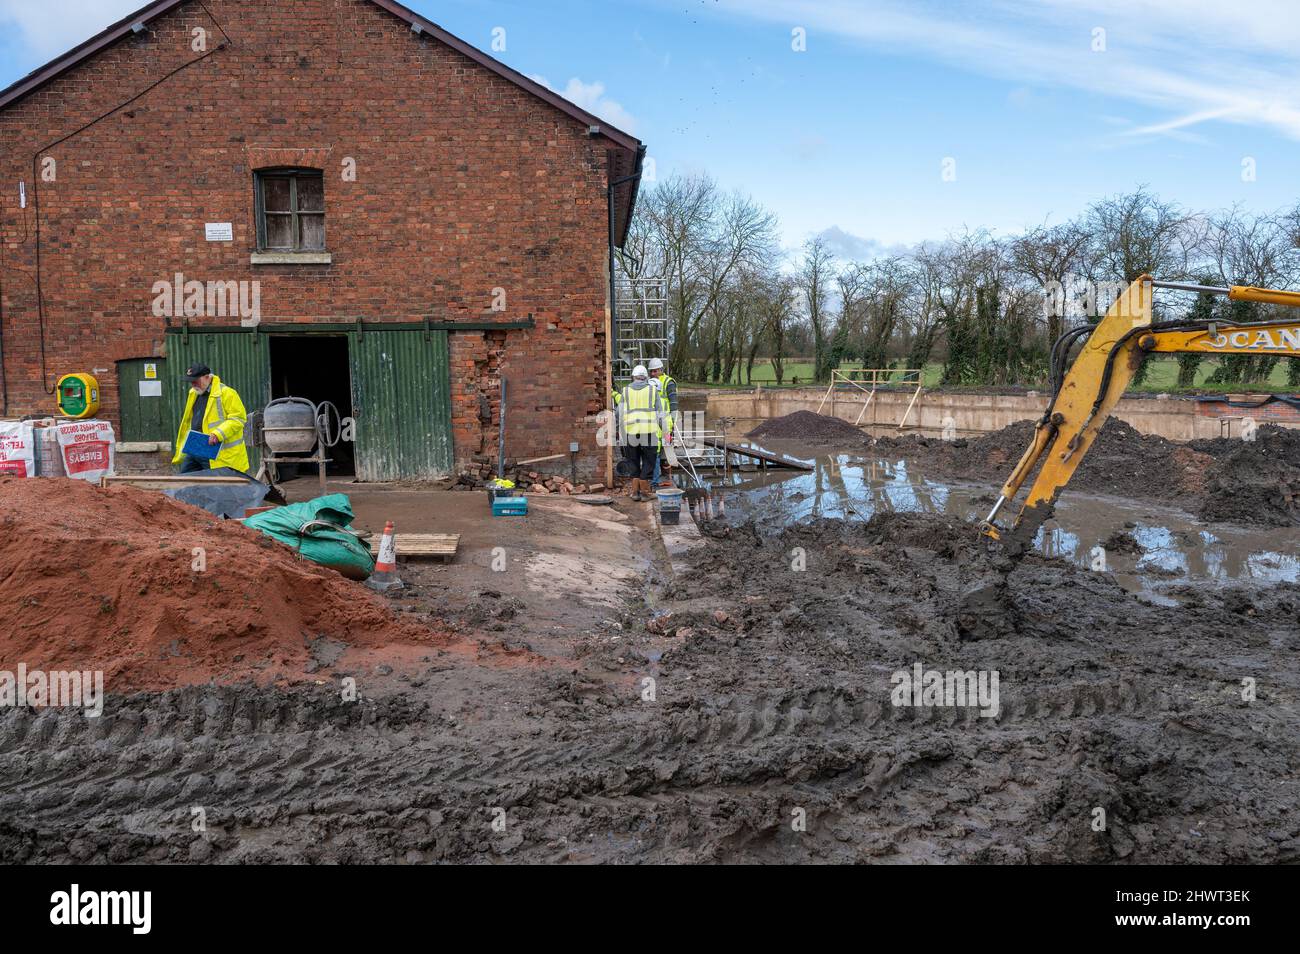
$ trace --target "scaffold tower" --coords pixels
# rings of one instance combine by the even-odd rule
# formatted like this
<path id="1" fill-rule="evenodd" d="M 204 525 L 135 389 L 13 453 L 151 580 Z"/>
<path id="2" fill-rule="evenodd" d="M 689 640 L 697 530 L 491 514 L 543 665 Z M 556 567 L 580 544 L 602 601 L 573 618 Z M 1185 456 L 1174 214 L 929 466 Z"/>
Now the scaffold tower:
<path id="1" fill-rule="evenodd" d="M 617 386 L 630 379 L 632 369 L 654 357 L 666 360 L 668 355 L 668 323 L 666 281 L 662 278 L 623 278 L 618 282 L 615 317 L 617 350 L 613 358 L 613 376 Z"/>

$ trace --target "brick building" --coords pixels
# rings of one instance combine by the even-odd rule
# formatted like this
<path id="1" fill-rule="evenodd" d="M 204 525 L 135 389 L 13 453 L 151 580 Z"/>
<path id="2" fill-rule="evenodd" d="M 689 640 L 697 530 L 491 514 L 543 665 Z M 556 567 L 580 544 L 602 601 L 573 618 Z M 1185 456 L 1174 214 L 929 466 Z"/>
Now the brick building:
<path id="1" fill-rule="evenodd" d="M 621 242 L 631 217 L 644 147 L 637 141 L 390 0 L 159 0 L 0 93 L 0 346 L 4 418 L 50 412 L 60 374 L 94 372 L 120 439 L 142 445 L 174 437 L 183 366 L 200 358 L 240 390 L 250 410 L 286 394 L 331 401 L 356 420 L 356 443 L 339 462 L 367 480 L 434 476 L 496 451 L 501 376 L 507 378 L 507 457 L 524 458 L 564 452 L 577 441 L 583 473 L 604 471 L 591 416 L 605 406 L 609 241 Z"/>

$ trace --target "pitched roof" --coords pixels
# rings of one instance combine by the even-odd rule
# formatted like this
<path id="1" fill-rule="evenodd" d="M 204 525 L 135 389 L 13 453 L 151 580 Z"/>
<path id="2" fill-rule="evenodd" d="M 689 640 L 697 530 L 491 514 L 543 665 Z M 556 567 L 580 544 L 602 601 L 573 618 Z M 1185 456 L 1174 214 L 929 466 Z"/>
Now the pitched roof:
<path id="1" fill-rule="evenodd" d="M 611 181 L 640 172 L 644 147 L 637 138 L 615 127 L 445 30 L 394 0 L 369 0 L 378 6 L 466 56 L 475 62 L 541 99 L 588 127 L 597 127 L 609 145 Z M 183 4 L 188 0 L 155 0 L 0 91 L 0 109 L 4 109 L 123 38 L 131 34 L 134 26 L 156 18 Z M 618 191 L 615 231 L 620 245 L 626 235 L 635 202 L 638 182 L 634 180 Z"/>

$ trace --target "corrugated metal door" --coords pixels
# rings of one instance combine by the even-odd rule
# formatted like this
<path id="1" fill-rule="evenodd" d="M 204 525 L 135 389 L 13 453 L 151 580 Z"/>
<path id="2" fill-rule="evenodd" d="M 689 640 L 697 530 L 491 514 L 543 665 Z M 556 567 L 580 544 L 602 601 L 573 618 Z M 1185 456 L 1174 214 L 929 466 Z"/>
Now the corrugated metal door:
<path id="1" fill-rule="evenodd" d="M 167 365 L 165 359 L 152 358 L 126 359 L 117 362 L 118 389 L 121 430 L 118 439 L 123 442 L 169 442 L 175 439 L 176 425 L 171 419 L 169 396 L 164 386 Z"/>
<path id="2" fill-rule="evenodd" d="M 264 335 L 253 333 L 212 333 L 192 332 L 188 334 L 169 331 L 166 336 L 167 378 L 164 389 L 169 395 L 171 411 L 169 439 L 174 441 L 186 400 L 188 383 L 183 376 L 188 366 L 200 362 L 209 366 L 222 381 L 236 389 L 249 415 L 264 407 L 269 399 L 269 347 Z M 249 446 L 250 469 L 255 472 L 259 464 L 259 456 L 250 441 Z"/>
<path id="3" fill-rule="evenodd" d="M 412 329 L 352 332 L 350 342 L 353 394 L 353 414 L 356 424 L 356 472 L 358 480 L 371 481 L 436 478 L 451 473 L 453 462 L 450 403 L 448 332 Z"/>

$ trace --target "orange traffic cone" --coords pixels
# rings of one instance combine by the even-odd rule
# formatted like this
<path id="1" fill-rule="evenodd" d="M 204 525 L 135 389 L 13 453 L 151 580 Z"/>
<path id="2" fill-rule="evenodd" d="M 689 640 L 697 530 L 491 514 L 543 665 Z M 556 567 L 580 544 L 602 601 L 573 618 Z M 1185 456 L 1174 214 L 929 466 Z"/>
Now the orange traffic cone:
<path id="1" fill-rule="evenodd" d="M 381 592 L 405 587 L 397 573 L 395 537 L 393 521 L 389 520 L 386 524 L 382 535 L 374 570 L 365 584 L 371 588 Z"/>

